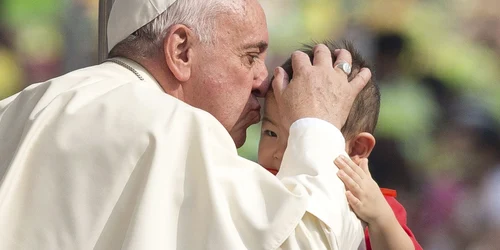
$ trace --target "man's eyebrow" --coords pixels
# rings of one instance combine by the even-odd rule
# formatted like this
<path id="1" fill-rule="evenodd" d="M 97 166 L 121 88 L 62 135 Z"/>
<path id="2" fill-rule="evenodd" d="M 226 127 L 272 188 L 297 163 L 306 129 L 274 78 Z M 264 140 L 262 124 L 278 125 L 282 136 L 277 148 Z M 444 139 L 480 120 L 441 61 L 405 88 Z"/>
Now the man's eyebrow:
<path id="1" fill-rule="evenodd" d="M 263 122 L 265 121 L 271 123 L 272 125 L 277 126 L 277 124 L 269 118 L 266 116 L 265 115 L 262 119 L 262 123 Z"/>
<path id="2" fill-rule="evenodd" d="M 245 49 L 258 48 L 260 53 L 264 52 L 268 47 L 268 43 L 264 41 L 259 41 L 261 42 L 245 44 L 243 47 L 243 49 Z"/>

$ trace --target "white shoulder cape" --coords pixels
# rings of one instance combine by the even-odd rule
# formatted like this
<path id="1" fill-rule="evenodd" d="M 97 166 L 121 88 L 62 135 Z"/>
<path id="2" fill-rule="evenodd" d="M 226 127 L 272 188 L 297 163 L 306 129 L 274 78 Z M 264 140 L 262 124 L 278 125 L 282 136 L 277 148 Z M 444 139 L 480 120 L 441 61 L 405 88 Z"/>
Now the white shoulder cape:
<path id="1" fill-rule="evenodd" d="M 344 186 L 335 174 L 337 169 L 333 164 L 334 157 L 344 152 L 344 141 L 339 131 L 327 123 L 294 124 L 281 172 L 277 178 L 258 165 L 238 156 L 233 141 L 221 124 L 210 114 L 190 106 L 164 93 L 151 76 L 137 64 L 127 60 L 145 78 L 142 82 L 128 70 L 114 63 L 108 63 L 72 72 L 64 76 L 31 86 L 19 93 L 0 102 L 0 249 L 229 249 L 354 249 L 364 244 L 361 223 L 349 209 L 344 193 Z"/>

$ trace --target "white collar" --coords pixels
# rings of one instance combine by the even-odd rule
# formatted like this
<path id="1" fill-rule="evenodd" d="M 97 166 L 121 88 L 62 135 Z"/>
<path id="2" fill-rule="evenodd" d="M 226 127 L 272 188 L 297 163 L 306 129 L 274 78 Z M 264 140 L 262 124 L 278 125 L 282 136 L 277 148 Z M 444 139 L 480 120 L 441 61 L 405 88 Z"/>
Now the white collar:
<path id="1" fill-rule="evenodd" d="M 110 63 L 115 64 L 131 73 L 140 80 L 145 82 L 148 83 L 154 84 L 157 88 L 163 92 L 165 91 L 163 89 L 156 80 L 143 66 L 136 62 L 132 60 L 126 58 L 120 57 L 116 57 L 114 58 L 109 59 L 104 63 Z"/>

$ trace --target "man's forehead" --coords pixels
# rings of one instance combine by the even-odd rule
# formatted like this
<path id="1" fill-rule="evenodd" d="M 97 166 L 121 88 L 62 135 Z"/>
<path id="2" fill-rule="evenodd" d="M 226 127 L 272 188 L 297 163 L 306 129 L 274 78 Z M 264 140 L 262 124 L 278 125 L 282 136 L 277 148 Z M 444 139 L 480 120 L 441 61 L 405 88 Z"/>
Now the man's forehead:
<path id="1" fill-rule="evenodd" d="M 269 36 L 267 28 L 266 16 L 259 2 L 255 0 L 246 1 L 245 15 L 234 17 L 239 20 L 232 19 L 226 21 L 229 21 L 228 25 L 235 25 L 236 31 L 232 33 L 233 38 L 239 42 L 239 48 L 244 49 L 256 48 L 263 52 L 267 49 L 268 45 Z"/>

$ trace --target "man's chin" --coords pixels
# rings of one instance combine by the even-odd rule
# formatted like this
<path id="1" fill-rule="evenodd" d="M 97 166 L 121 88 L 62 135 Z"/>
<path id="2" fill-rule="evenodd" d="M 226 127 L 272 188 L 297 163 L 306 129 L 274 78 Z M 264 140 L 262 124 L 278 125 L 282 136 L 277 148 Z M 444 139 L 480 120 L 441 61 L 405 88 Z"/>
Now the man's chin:
<path id="1" fill-rule="evenodd" d="M 246 129 L 244 130 L 239 131 L 236 133 L 231 133 L 231 136 L 237 148 L 239 148 L 243 146 L 246 140 L 247 135 L 246 133 Z"/>
<path id="2" fill-rule="evenodd" d="M 247 130 L 251 125 L 256 124 L 260 121 L 260 112 L 258 111 L 251 111 L 244 116 L 242 120 L 240 116 L 240 118 L 236 123 L 232 130 L 231 129 L 230 134 L 237 148 L 240 148 L 245 143 L 247 136 Z"/>

